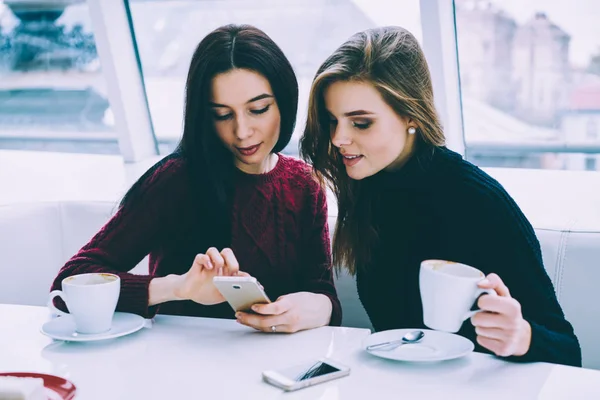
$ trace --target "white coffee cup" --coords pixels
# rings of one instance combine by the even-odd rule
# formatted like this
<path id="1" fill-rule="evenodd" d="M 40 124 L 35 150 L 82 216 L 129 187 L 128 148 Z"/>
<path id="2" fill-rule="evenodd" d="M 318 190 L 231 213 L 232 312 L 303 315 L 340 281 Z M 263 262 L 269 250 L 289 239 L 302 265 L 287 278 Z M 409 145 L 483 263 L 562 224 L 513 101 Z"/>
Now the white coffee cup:
<path id="1" fill-rule="evenodd" d="M 483 273 L 477 269 L 464 264 L 441 260 L 426 260 L 421 263 L 419 279 L 420 289 L 423 311 L 423 320 L 425 325 L 434 330 L 456 333 L 455 332 L 459 331 L 464 321 L 481 311 L 477 307 L 476 301 L 483 294 L 497 295 L 494 290 L 482 289 L 478 287 L 478 283 L 486 277 Z"/>
<path id="2" fill-rule="evenodd" d="M 48 307 L 55 313 L 61 316 L 71 315 L 74 319 L 77 333 L 94 334 L 110 331 L 120 292 L 120 279 L 117 275 L 105 273 L 88 273 L 68 277 L 62 280 L 62 290 L 55 290 L 50 293 Z M 57 296 L 62 298 L 68 308 L 69 314 L 59 310 L 54 306 L 53 301 Z"/>

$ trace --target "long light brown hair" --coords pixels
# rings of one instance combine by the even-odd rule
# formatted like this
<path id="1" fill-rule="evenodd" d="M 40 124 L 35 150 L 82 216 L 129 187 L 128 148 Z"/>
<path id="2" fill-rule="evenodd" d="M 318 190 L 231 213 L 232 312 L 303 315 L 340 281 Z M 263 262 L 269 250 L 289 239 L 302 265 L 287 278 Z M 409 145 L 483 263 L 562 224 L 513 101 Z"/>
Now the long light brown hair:
<path id="1" fill-rule="evenodd" d="M 312 165 L 320 181 L 330 186 L 338 200 L 338 217 L 333 239 L 333 261 L 338 271 L 344 266 L 354 276 L 358 268 L 367 266 L 371 260 L 371 252 L 377 240 L 377 232 L 372 221 L 372 192 L 367 188 L 368 182 L 349 179 L 338 150 L 332 145 L 329 119 L 324 100 L 324 92 L 335 81 L 357 81 L 370 83 L 378 91 L 382 98 L 399 116 L 412 119 L 417 124 L 416 145 L 443 146 L 445 142 L 443 131 L 434 104 L 433 90 L 428 65 L 422 50 L 414 36 L 405 29 L 398 27 L 381 27 L 357 33 L 334 52 L 320 67 L 313 81 L 309 101 L 307 124 L 300 142 L 301 156 Z"/>

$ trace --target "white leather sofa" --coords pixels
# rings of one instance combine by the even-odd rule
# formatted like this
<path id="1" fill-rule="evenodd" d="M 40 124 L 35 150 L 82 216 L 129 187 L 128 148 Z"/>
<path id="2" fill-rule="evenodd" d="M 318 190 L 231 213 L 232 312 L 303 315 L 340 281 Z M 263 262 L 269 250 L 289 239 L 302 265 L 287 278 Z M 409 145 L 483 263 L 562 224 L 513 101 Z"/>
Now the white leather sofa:
<path id="1" fill-rule="evenodd" d="M 0 277 L 0 303 L 32 305 L 46 305 L 50 286 L 59 269 L 73 255 L 97 232 L 116 210 L 117 203 L 107 202 L 41 202 L 0 205 Z M 137 273 L 148 272 L 142 263 L 133 271 Z"/>
<path id="2" fill-rule="evenodd" d="M 600 309 L 597 305 L 600 277 L 600 177 L 594 189 L 586 188 L 571 179 L 559 182 L 549 173 L 546 180 L 538 174 L 528 178 L 528 171 L 489 170 L 502 183 L 517 201 L 534 226 L 541 244 L 546 268 L 555 286 L 558 298 L 568 319 L 574 326 L 583 350 L 584 367 L 600 369 L 600 344 L 596 343 L 600 335 Z M 44 305 L 52 281 L 57 271 L 104 223 L 116 209 L 116 202 L 47 202 L 39 203 L 0 205 L 0 303 Z M 354 280 L 345 274 L 337 278 L 337 287 L 343 307 L 345 326 L 372 328 L 358 299 Z M 336 210 L 332 205 L 329 220 L 332 232 L 336 217 Z M 148 266 L 143 261 L 133 272 L 144 273 Z"/>

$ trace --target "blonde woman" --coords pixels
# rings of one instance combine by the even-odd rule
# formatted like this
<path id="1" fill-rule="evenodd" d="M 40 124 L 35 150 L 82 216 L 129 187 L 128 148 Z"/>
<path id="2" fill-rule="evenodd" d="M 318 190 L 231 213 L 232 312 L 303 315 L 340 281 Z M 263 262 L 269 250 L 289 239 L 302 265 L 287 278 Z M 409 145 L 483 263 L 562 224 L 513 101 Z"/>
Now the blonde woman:
<path id="1" fill-rule="evenodd" d="M 427 259 L 444 259 L 472 265 L 488 275 L 479 286 L 496 290 L 498 296 L 482 296 L 477 304 L 483 311 L 464 323 L 459 333 L 477 343 L 476 349 L 523 361 L 543 361 L 581 366 L 581 351 L 571 324 L 566 321 L 543 265 L 539 243 L 530 224 L 517 205 L 500 184 L 478 168 L 445 147 L 444 133 L 435 109 L 430 75 L 424 54 L 413 35 L 400 27 L 384 27 L 358 33 L 336 50 L 319 69 L 312 85 L 307 126 L 301 141 L 301 151 L 304 158 L 312 163 L 318 175 L 332 187 L 339 204 L 339 215 L 333 243 L 334 266 L 343 266 L 356 276 L 360 298 L 376 330 L 424 327 L 418 281 L 420 262 Z"/>

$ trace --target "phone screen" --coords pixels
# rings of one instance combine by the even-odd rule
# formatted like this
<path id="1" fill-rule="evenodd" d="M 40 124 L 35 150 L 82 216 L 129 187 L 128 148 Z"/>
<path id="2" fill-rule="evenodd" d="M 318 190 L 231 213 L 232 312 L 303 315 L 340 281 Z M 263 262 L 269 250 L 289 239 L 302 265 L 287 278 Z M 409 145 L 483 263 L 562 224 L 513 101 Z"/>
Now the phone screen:
<path id="1" fill-rule="evenodd" d="M 317 362 L 309 363 L 301 365 L 286 369 L 280 372 L 283 375 L 293 381 L 297 382 L 304 381 L 308 379 L 340 371 L 339 369 L 328 364 L 324 362 L 318 361 Z"/>

